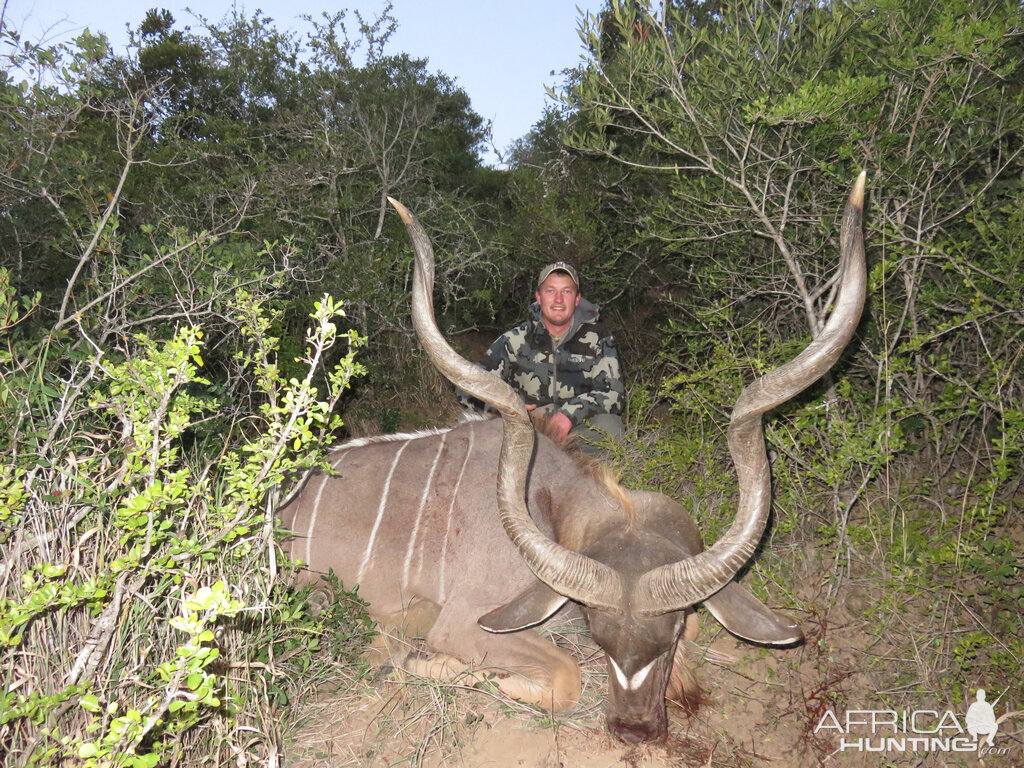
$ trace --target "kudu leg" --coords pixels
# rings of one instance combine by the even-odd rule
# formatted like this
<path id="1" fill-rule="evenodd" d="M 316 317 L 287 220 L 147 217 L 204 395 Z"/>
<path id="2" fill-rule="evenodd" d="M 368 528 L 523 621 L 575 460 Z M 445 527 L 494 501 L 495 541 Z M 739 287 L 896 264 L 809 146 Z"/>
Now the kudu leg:
<path id="1" fill-rule="evenodd" d="M 444 648 L 446 652 L 428 654 L 410 653 L 399 664 L 411 673 L 434 679 L 450 679 L 457 677 L 472 683 L 489 681 L 511 698 L 554 712 L 570 709 L 578 703 L 581 692 L 580 670 L 572 656 L 531 630 L 505 634 L 491 634 L 474 624 L 467 627 L 464 620 L 448 623 L 443 609 L 426 638 L 427 649 Z"/>

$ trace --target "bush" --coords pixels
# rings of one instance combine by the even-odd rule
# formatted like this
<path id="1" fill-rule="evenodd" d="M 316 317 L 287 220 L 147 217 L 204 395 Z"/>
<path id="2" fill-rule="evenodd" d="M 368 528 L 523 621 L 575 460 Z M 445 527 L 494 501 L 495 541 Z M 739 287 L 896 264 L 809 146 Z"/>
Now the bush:
<path id="1" fill-rule="evenodd" d="M 17 301 L 6 272 L 0 272 L 0 313 L 7 348 L 0 354 L 0 411 L 5 422 L 0 469 L 0 653 L 0 748 L 11 765 L 48 765 L 74 760 L 80 765 L 150 766 L 175 762 L 199 744 L 205 754 L 264 757 L 276 749 L 268 708 L 287 698 L 290 672 L 309 667 L 324 635 L 333 642 L 339 632 L 335 616 L 329 626 L 307 614 L 302 596 L 290 588 L 275 540 L 275 507 L 281 489 L 320 463 L 322 441 L 342 424 L 333 411 L 340 395 L 361 369 L 354 356 L 362 340 L 355 334 L 339 335 L 332 322 L 343 310 L 329 295 L 317 302 L 301 362 L 306 377 L 284 380 L 279 373 L 273 315 L 261 310 L 257 297 L 238 291 L 232 309 L 244 342 L 238 361 L 250 373 L 235 385 L 251 387 L 246 398 L 235 397 L 203 378 L 203 331 L 184 324 L 160 340 L 142 334 L 114 339 L 102 350 L 81 333 L 31 330 L 23 320 L 36 308 L 37 297 Z M 366 639 L 368 622 L 360 604 L 348 602 L 346 612 L 356 643 Z M 333 347 L 348 345 L 336 366 L 324 368 Z M 236 404 L 242 400 L 257 404 L 248 412 Z M 325 383 L 322 394 L 313 383 L 319 375 Z"/>

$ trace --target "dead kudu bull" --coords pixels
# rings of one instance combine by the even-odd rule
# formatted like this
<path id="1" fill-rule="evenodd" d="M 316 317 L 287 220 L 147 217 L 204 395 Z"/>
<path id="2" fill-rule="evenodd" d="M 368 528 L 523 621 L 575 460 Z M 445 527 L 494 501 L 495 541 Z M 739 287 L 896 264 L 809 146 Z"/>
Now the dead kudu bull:
<path id="1" fill-rule="evenodd" d="M 757 643 L 789 645 L 803 638 L 797 625 L 777 616 L 731 579 L 752 555 L 765 527 L 770 505 L 770 476 L 761 422 L 762 414 L 789 400 L 819 378 L 837 359 L 859 323 L 866 283 L 861 222 L 864 174 L 852 191 L 842 226 L 840 280 L 834 311 L 824 330 L 798 357 L 747 386 L 736 401 L 727 437 L 739 480 L 738 511 L 729 531 L 705 551 L 697 527 L 681 506 L 659 493 L 631 491 L 598 479 L 546 437 L 535 434 L 520 398 L 501 380 L 462 359 L 447 344 L 435 325 L 432 305 L 433 255 L 429 240 L 415 218 L 402 205 L 394 203 L 409 229 L 416 253 L 412 311 L 418 335 L 437 366 L 454 383 L 498 409 L 503 419 L 465 423 L 452 429 L 358 440 L 339 447 L 330 457 L 335 474 L 314 477 L 284 513 L 283 523 L 295 533 L 290 552 L 307 563 L 310 581 L 331 568 L 349 585 L 357 584 L 377 621 L 423 634 L 433 656 L 411 655 L 401 663 L 417 672 L 439 676 L 471 668 L 487 674 L 510 696 L 555 710 L 573 707 L 580 694 L 580 671 L 571 656 L 529 628 L 547 619 L 568 601 L 577 602 L 609 664 L 608 729 L 630 743 L 666 734 L 665 694 L 683 621 L 699 602 L 734 635 Z"/>

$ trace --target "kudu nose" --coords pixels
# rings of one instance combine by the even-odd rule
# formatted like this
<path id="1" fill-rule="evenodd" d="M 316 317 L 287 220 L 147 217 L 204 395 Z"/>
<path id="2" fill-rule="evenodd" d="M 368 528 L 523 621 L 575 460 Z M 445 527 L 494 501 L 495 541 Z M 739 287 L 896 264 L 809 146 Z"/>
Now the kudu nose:
<path id="1" fill-rule="evenodd" d="M 609 730 L 619 739 L 628 743 L 634 744 L 656 740 L 664 735 L 664 730 L 654 723 L 613 721 L 608 723 Z"/>

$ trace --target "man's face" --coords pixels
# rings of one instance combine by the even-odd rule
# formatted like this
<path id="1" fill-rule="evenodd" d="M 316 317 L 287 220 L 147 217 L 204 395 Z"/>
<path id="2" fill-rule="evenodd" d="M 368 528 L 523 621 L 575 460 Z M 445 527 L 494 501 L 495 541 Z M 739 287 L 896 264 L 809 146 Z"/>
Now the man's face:
<path id="1" fill-rule="evenodd" d="M 549 331 L 556 335 L 563 333 L 568 329 L 575 309 L 578 305 L 581 298 L 576 285 L 568 274 L 561 272 L 552 272 L 539 286 L 536 293 L 536 300 L 540 306 L 541 316 Z"/>

